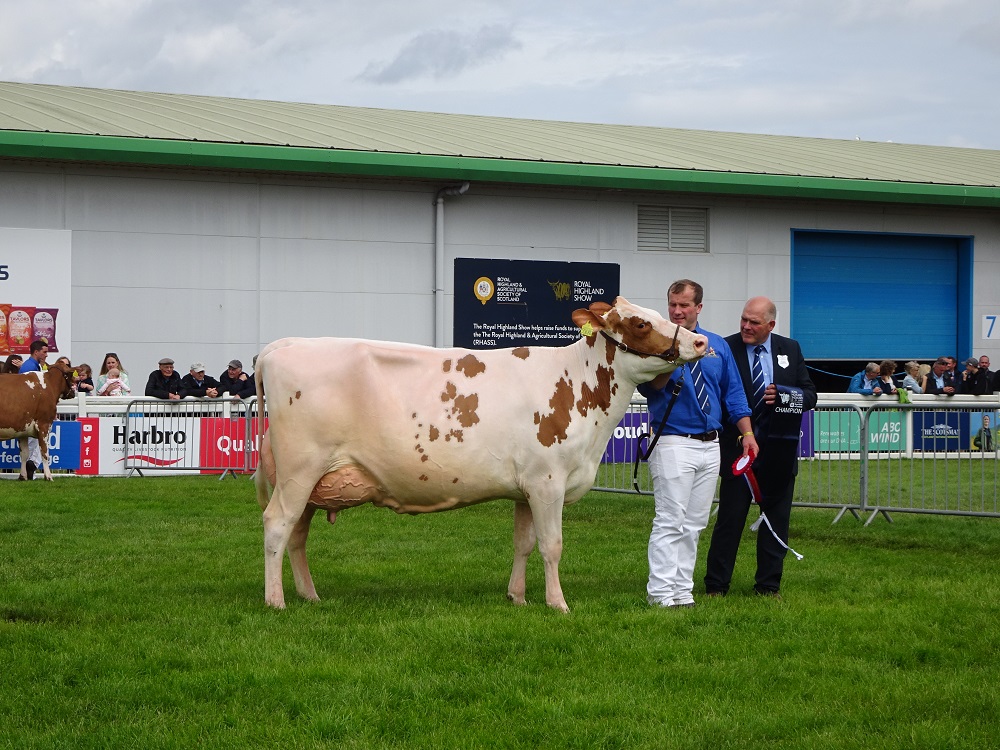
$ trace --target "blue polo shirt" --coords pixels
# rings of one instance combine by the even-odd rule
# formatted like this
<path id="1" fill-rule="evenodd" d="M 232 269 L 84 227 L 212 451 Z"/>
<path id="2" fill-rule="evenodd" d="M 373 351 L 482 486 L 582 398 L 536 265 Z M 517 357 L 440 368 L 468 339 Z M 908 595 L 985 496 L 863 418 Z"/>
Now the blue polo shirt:
<path id="1" fill-rule="evenodd" d="M 741 417 L 750 417 L 751 413 L 737 366 L 727 342 L 720 336 L 696 326 L 694 333 L 705 335 L 708 340 L 708 353 L 699 361 L 703 379 L 709 398 L 710 412 L 706 413 L 698 402 L 694 387 L 694 379 L 687 364 L 672 373 L 670 381 L 663 389 L 653 389 L 648 383 L 639 385 L 638 390 L 647 399 L 650 418 L 650 431 L 654 431 L 662 419 L 673 392 L 674 384 L 680 377 L 684 378 L 682 389 L 675 403 L 663 432 L 667 434 L 697 434 L 722 429 L 724 420 L 735 424 Z"/>
<path id="2" fill-rule="evenodd" d="M 37 371 L 43 371 L 38 361 L 34 357 L 28 356 L 23 361 L 18 371 L 20 374 Z"/>

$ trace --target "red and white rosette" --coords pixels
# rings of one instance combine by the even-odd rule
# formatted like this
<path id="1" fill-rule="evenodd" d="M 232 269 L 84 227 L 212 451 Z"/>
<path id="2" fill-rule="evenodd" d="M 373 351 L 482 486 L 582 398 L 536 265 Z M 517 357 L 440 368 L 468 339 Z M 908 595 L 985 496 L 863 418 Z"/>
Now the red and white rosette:
<path id="1" fill-rule="evenodd" d="M 760 509 L 760 516 L 751 526 L 749 530 L 757 532 L 762 521 L 766 524 L 771 533 L 781 546 L 792 553 L 799 560 L 803 559 L 803 556 L 787 545 L 775 532 L 769 520 L 760 505 L 761 494 L 758 482 L 753 472 L 752 465 L 756 456 L 752 453 L 739 457 L 732 466 L 733 476 L 743 476 L 750 488 L 752 500 Z"/>

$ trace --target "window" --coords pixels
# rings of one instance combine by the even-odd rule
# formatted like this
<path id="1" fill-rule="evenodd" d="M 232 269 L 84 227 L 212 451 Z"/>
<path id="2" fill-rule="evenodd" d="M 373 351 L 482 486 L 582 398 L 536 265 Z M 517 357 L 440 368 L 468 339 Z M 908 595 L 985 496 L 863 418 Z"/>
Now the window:
<path id="1" fill-rule="evenodd" d="M 645 205 L 638 205 L 638 235 L 637 250 L 645 251 L 708 252 L 708 210 L 703 208 L 685 208 Z"/>

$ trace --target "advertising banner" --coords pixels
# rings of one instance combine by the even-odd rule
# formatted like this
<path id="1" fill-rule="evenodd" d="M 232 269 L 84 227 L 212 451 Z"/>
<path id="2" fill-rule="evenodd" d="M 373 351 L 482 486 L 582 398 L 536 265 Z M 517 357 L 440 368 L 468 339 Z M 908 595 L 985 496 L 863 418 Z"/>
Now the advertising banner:
<path id="1" fill-rule="evenodd" d="M 472 349 L 512 347 L 534 345 L 561 346 L 579 339 L 579 331 L 572 321 L 572 312 L 596 301 L 612 302 L 619 293 L 620 269 L 617 264 L 456 258 L 454 268 L 454 323 L 453 338 L 455 346 Z"/>
<path id="2" fill-rule="evenodd" d="M 945 411 L 915 411 L 913 414 L 914 450 L 940 452 L 967 451 L 971 441 L 970 430 L 970 416 L 969 412 Z"/>
<path id="3" fill-rule="evenodd" d="M 202 472 L 207 474 L 220 473 L 225 470 L 238 471 L 242 470 L 248 458 L 247 471 L 252 472 L 256 469 L 259 457 L 259 437 L 255 437 L 249 443 L 250 453 L 246 455 L 248 418 L 242 417 L 229 419 L 221 418 L 201 418 L 201 426 L 200 453 Z M 266 431 L 266 420 L 263 427 Z"/>
<path id="4" fill-rule="evenodd" d="M 80 468 L 81 426 L 75 421 L 65 421 L 57 420 L 53 424 L 48 436 L 50 466 L 51 470 L 76 470 Z M 0 441 L 0 469 L 20 470 L 20 448 L 17 438 Z"/>

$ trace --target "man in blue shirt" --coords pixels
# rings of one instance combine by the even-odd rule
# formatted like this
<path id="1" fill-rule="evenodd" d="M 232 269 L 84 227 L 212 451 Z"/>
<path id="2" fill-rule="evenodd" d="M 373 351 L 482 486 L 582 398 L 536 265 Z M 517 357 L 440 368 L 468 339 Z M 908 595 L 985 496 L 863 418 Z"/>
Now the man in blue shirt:
<path id="1" fill-rule="evenodd" d="M 725 423 L 735 424 L 743 438 L 743 453 L 759 453 L 751 425 L 751 412 L 732 353 L 723 337 L 698 327 L 698 316 L 702 308 L 703 288 L 691 279 L 680 279 L 668 288 L 669 317 L 673 323 L 708 337 L 709 351 L 702 359 L 639 386 L 639 392 L 647 398 L 651 425 L 659 425 L 672 396 L 675 382 L 683 376 L 683 384 L 662 434 L 648 460 L 653 483 L 655 512 L 648 548 L 649 574 L 646 599 L 651 605 L 666 607 L 693 607 L 693 576 L 700 533 L 707 526 L 720 466 L 719 434 Z"/>
<path id="2" fill-rule="evenodd" d="M 871 362 L 866 365 L 865 370 L 854 375 L 848 387 L 847 392 L 865 395 L 881 395 L 883 391 L 881 387 L 882 383 L 879 378 L 880 368 L 875 362 Z"/>

